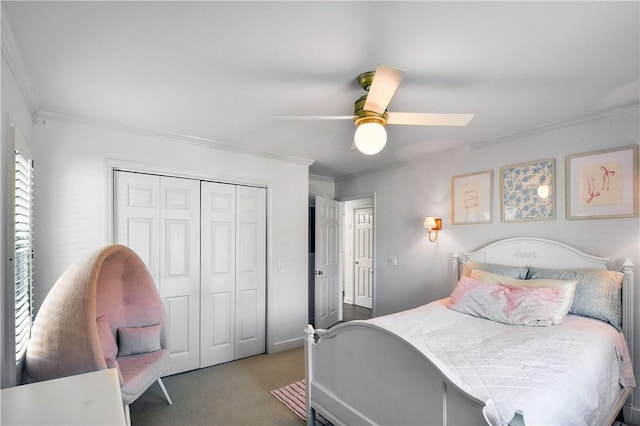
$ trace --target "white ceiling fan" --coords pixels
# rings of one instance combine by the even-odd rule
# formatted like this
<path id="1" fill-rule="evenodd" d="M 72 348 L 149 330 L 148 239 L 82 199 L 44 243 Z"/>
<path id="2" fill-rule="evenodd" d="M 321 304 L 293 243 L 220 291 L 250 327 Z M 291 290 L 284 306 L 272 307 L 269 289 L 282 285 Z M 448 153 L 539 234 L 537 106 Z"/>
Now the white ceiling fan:
<path id="1" fill-rule="evenodd" d="M 354 115 L 346 116 L 287 116 L 278 118 L 297 120 L 330 120 L 353 119 L 357 128 L 354 137 L 354 145 L 364 154 L 372 155 L 381 151 L 386 143 L 387 136 L 385 128 L 386 124 L 400 125 L 449 126 L 466 126 L 475 114 L 412 113 L 408 112 L 390 112 L 386 110 L 404 75 L 405 70 L 385 65 L 378 65 L 375 71 L 371 71 L 360 74 L 357 79 L 361 87 L 368 92 L 356 101 L 354 107 Z"/>

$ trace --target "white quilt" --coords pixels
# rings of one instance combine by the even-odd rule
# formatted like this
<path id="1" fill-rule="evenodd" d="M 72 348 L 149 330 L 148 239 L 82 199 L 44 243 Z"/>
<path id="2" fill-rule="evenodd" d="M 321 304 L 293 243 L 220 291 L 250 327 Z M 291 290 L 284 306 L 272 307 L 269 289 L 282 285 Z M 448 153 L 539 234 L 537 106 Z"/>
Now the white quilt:
<path id="1" fill-rule="evenodd" d="M 372 319 L 367 321 L 389 330 L 410 341 L 430 359 L 435 359 L 476 393 L 487 395 L 493 401 L 485 409 L 485 416 L 492 425 L 507 425 L 517 409 L 523 410 L 526 425 L 602 425 L 607 411 L 604 407 L 611 407 L 623 387 L 636 386 L 624 336 L 605 322 L 569 314 L 562 324 L 545 327 L 531 327 L 502 324 L 460 313 L 447 308 L 447 298 L 411 310 Z"/>

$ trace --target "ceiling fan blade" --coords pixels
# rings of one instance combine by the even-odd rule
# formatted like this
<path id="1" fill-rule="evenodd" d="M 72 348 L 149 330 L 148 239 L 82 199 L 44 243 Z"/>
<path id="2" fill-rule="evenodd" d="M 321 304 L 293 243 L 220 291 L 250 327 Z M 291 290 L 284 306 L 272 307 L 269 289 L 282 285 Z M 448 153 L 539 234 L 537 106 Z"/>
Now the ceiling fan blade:
<path id="1" fill-rule="evenodd" d="M 347 119 L 352 120 L 355 118 L 352 114 L 347 116 L 272 116 L 271 118 L 275 119 L 286 120 L 345 120 Z"/>
<path id="2" fill-rule="evenodd" d="M 364 110 L 375 112 L 379 114 L 383 114 L 397 89 L 406 71 L 401 69 L 383 65 L 379 65 L 376 69 L 374 78 L 368 93 L 364 107 Z"/>
<path id="3" fill-rule="evenodd" d="M 414 113 L 392 112 L 387 112 L 387 124 L 414 125 L 441 126 L 466 126 L 474 116 L 474 114 L 452 114 L 430 113 Z"/>

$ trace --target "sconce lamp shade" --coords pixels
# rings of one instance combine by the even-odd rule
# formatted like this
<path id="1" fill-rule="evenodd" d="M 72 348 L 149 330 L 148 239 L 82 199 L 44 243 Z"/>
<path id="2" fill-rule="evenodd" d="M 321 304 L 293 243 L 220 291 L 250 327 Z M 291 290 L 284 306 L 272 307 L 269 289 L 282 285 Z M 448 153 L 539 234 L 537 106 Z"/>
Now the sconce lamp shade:
<path id="1" fill-rule="evenodd" d="M 426 217 L 423 226 L 429 228 L 434 228 L 437 226 L 436 223 L 436 219 L 433 217 Z"/>
<path id="2" fill-rule="evenodd" d="M 438 235 L 438 231 L 442 229 L 442 219 L 433 217 L 426 217 L 423 226 L 428 229 L 428 237 L 430 242 L 436 242 Z M 432 232 L 434 233 L 434 237 L 432 239 Z"/>
<path id="3" fill-rule="evenodd" d="M 359 124 L 355 132 L 354 138 L 354 142 L 358 150 L 365 154 L 370 155 L 376 154 L 382 150 L 386 144 L 387 136 L 386 130 L 382 124 L 375 122 L 364 122 L 366 123 Z"/>

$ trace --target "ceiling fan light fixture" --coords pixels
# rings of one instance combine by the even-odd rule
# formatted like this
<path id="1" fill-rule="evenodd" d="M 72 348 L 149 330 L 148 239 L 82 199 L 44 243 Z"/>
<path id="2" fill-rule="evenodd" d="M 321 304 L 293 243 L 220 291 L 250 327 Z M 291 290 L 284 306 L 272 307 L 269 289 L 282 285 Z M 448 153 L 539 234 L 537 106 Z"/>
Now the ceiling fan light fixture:
<path id="1" fill-rule="evenodd" d="M 383 149 L 386 144 L 387 138 L 386 130 L 382 123 L 375 121 L 369 121 L 358 124 L 354 137 L 354 142 L 358 150 L 364 154 L 369 155 L 373 155 L 378 153 Z"/>

